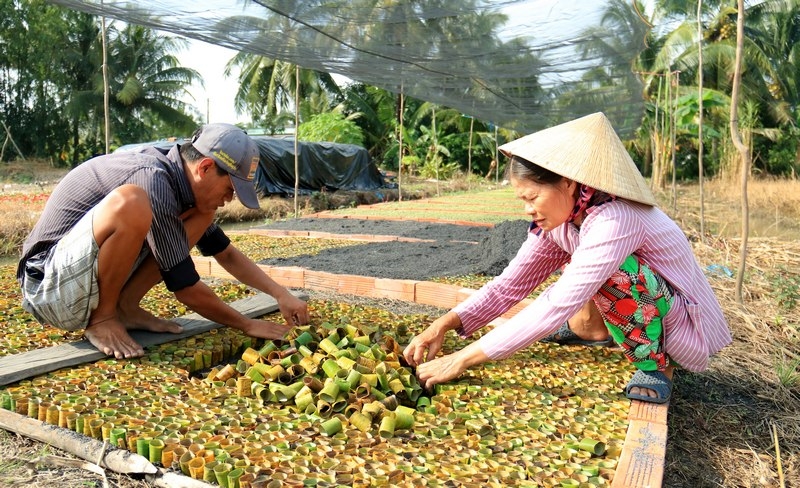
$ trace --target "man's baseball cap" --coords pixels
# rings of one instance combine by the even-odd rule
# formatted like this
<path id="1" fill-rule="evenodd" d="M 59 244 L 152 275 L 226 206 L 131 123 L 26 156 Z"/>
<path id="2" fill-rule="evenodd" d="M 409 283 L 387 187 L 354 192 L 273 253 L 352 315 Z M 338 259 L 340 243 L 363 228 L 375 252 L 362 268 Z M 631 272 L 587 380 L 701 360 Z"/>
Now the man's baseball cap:
<path id="1" fill-rule="evenodd" d="M 213 159 L 219 167 L 228 172 L 234 187 L 236 195 L 243 205 L 249 208 L 259 209 L 259 202 L 253 181 L 259 162 L 259 151 L 255 142 L 241 129 L 235 125 L 223 123 L 211 123 L 203 126 L 194 133 L 191 142 L 194 148 L 204 155 Z"/>

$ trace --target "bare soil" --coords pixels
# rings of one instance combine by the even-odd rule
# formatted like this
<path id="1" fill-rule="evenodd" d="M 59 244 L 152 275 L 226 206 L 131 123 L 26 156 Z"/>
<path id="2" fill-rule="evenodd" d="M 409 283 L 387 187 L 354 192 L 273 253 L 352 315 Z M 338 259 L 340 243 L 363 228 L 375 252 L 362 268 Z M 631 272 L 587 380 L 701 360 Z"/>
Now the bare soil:
<path id="1" fill-rule="evenodd" d="M 498 275 L 514 256 L 526 237 L 529 222 L 523 220 L 505 221 L 491 228 L 480 226 L 470 226 L 409 221 L 319 218 L 305 218 L 282 221 L 256 227 L 262 229 L 298 230 L 325 232 L 336 234 L 359 234 L 386 235 L 421 239 L 427 242 L 402 242 L 398 241 L 375 243 L 355 248 L 326 249 L 317 254 L 265 260 L 260 263 L 275 266 L 297 266 L 340 274 L 348 274 L 398 279 L 427 280 L 435 277 L 456 276 L 472 274 Z"/>

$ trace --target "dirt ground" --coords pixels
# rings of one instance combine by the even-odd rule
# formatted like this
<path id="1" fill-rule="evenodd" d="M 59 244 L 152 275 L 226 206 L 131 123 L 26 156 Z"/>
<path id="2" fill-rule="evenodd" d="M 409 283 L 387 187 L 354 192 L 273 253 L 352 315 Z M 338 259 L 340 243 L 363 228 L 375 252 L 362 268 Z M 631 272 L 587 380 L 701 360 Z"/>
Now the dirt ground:
<path id="1" fill-rule="evenodd" d="M 493 276 L 499 274 L 513 257 L 526 237 L 529 222 L 523 220 L 505 221 L 492 228 L 482 227 L 407 221 L 313 218 L 304 218 L 277 222 L 254 228 L 329 232 L 335 234 L 363 234 L 386 235 L 422 239 L 429 242 L 383 242 L 350 248 L 328 249 L 314 256 L 303 256 L 265 260 L 260 263 L 275 266 L 297 266 L 340 274 L 349 274 L 398 279 L 426 280 L 436 277 L 482 274 Z"/>

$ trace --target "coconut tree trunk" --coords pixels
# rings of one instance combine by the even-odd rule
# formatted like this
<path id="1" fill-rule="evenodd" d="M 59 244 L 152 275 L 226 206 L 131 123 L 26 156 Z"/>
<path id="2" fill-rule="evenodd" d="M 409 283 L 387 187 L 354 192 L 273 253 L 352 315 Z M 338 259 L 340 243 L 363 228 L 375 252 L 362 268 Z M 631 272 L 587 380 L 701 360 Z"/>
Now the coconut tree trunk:
<path id="1" fill-rule="evenodd" d="M 738 124 L 738 104 L 740 96 L 741 80 L 741 73 L 744 33 L 744 19 L 745 13 L 743 0 L 738 0 L 737 31 L 735 66 L 733 85 L 731 99 L 731 109 L 730 113 L 732 142 L 740 154 L 741 158 L 742 226 L 740 256 L 735 292 L 736 303 L 743 304 L 742 287 L 746 264 L 749 229 L 749 212 L 747 192 L 747 187 L 751 157 L 750 151 L 747 145 L 743 143 Z"/>

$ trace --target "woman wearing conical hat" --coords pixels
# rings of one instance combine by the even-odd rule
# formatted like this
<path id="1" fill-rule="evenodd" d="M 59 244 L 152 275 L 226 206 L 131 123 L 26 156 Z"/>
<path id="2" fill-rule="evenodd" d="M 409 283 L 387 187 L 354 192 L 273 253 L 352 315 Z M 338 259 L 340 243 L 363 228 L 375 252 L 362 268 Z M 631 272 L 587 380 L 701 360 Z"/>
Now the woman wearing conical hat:
<path id="1" fill-rule="evenodd" d="M 455 378 L 468 368 L 489 361 L 506 358 L 536 341 L 543 340 L 565 344 L 618 345 L 637 370 L 624 390 L 629 398 L 658 403 L 668 402 L 673 387 L 668 374 L 675 365 L 693 372 L 707 369 L 709 357 L 731 342 L 731 335 L 717 299 L 695 259 L 687 239 L 679 227 L 657 207 L 652 193 L 605 116 L 599 112 L 524 137 L 499 147 L 510 158 L 507 173 L 517 196 L 524 202 L 526 212 L 532 219 L 528 238 L 503 273 L 432 324 L 404 349 L 405 360 L 417 367 L 417 375 L 426 388 Z M 463 349 L 438 358 L 446 332 L 453 329 L 464 339 L 518 303 L 561 267 L 564 271 L 556 282 L 540 294 L 529 306 Z"/>

